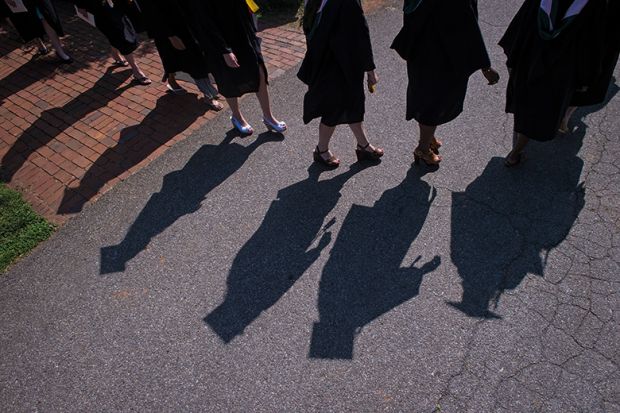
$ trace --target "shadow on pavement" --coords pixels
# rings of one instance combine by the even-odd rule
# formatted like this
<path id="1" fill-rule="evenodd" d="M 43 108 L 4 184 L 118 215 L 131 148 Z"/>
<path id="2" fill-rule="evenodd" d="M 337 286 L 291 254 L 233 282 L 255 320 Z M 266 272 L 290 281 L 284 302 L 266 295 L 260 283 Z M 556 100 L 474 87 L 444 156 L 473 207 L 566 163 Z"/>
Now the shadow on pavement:
<path id="1" fill-rule="evenodd" d="M 318 258 L 324 248 L 330 243 L 331 237 L 330 227 L 335 223 L 335 218 L 324 225 L 324 220 L 340 199 L 342 188 L 349 179 L 365 168 L 359 164 L 353 164 L 349 170 L 329 179 L 319 180 L 323 168 L 314 162 L 308 169 L 309 176 L 304 180 L 282 189 L 278 193 L 259 228 L 241 249 L 234 260 L 227 281 L 227 292 L 223 302 L 203 319 L 226 344 L 242 333 L 244 329 L 279 300 Z"/>
<path id="2" fill-rule="evenodd" d="M 105 107 L 110 100 L 119 95 L 132 84 L 120 87 L 130 77 L 131 71 L 113 72 L 109 68 L 90 89 L 76 97 L 61 107 L 48 109 L 42 112 L 39 118 L 23 132 L 14 144 L 4 156 L 0 162 L 2 166 L 1 173 L 3 181 L 10 182 L 17 171 L 21 168 L 28 157 L 42 147 L 47 145 L 68 128 L 91 113 Z"/>
<path id="3" fill-rule="evenodd" d="M 500 317 L 491 310 L 496 309 L 503 292 L 517 288 L 528 273 L 544 276 L 548 254 L 565 239 L 584 206 L 585 191 L 584 184 L 579 182 L 584 163 L 578 156 L 588 127 L 583 120 L 585 116 L 604 107 L 619 89 L 615 84 L 610 87 L 606 102 L 601 105 L 578 109 L 573 118 L 573 132 L 544 144 L 532 142 L 525 152 L 533 159 L 526 159 L 522 165 L 509 169 L 503 165 L 503 158 L 496 157 L 491 160 L 481 175 L 468 186 L 464 192 L 453 194 L 452 203 L 451 257 L 462 279 L 463 294 L 461 302 L 449 303 L 470 317 L 496 318 Z"/>
<path id="4" fill-rule="evenodd" d="M 230 131 L 219 145 L 204 145 L 195 153 L 182 170 L 171 172 L 164 177 L 161 191 L 152 195 L 148 202 L 128 231 L 122 243 L 101 248 L 101 274 L 124 271 L 128 261 L 145 249 L 151 240 L 183 216 L 199 210 L 202 202 L 207 194 L 236 172 L 259 146 L 268 142 L 278 142 L 284 139 L 283 134 L 263 133 L 247 147 L 231 142 L 239 135 L 234 131 Z"/>
<path id="5" fill-rule="evenodd" d="M 436 195 L 436 190 L 420 178 L 424 175 L 420 168 L 413 167 L 408 172 L 405 179 L 397 186 L 384 192 L 380 199 L 371 207 L 354 205 L 346 216 L 322 273 L 318 298 L 319 321 L 314 324 L 309 353 L 309 358 L 332 359 L 353 359 L 355 337 L 363 327 L 377 318 L 418 295 L 423 276 L 435 270 L 441 263 L 440 257 L 436 256 L 424 264 L 418 265 L 422 257 L 415 251 L 412 262 L 404 262 L 413 243 L 420 233 Z"/>
<path id="6" fill-rule="evenodd" d="M 84 204 L 98 193 L 106 183 L 138 164 L 145 159 L 162 145 L 184 131 L 209 109 L 195 94 L 187 93 L 182 95 L 167 94 L 158 99 L 155 107 L 142 121 L 139 125 L 130 126 L 122 130 L 120 134 L 120 139 L 116 146 L 109 148 L 100 156 L 81 179 L 79 186 L 65 189 L 64 195 L 58 210 L 58 214 L 76 213 L 82 210 Z"/>

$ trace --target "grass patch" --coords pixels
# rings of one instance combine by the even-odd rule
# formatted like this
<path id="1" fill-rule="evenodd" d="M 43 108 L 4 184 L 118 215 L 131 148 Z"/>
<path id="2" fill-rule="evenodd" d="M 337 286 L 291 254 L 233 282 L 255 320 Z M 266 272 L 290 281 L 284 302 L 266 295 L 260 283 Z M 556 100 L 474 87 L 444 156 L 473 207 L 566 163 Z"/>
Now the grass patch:
<path id="1" fill-rule="evenodd" d="M 4 272 L 15 260 L 27 253 L 52 234 L 55 228 L 43 218 L 37 215 L 28 204 L 24 201 L 19 193 L 10 189 L 4 184 L 0 182 L 0 272 Z"/>

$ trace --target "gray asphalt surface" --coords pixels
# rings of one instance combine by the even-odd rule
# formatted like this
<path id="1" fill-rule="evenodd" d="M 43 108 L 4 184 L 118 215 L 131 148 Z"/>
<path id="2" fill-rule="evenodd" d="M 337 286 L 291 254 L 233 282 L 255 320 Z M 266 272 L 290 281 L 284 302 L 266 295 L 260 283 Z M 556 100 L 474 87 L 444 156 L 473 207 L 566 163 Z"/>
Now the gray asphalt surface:
<path id="1" fill-rule="evenodd" d="M 378 93 L 368 98 L 367 128 L 374 141 L 387 150 L 382 164 L 364 169 L 354 164 L 353 137 L 342 127 L 334 138 L 333 149 L 344 162 L 338 170 L 325 172 L 310 163 L 317 125 L 304 126 L 301 121 L 303 86 L 292 71 L 272 82 L 274 110 L 291 126 L 285 138 L 268 134 L 247 138 L 233 137 L 225 114 L 118 186 L 0 279 L 0 411 L 219 411 L 620 412 L 619 340 L 620 186 L 620 100 L 617 85 L 610 88 L 611 99 L 605 107 L 580 110 L 574 119 L 574 133 L 546 144 L 531 144 L 526 162 L 519 169 L 504 169 L 501 159 L 510 148 L 512 119 L 503 113 L 506 75 L 502 53 L 496 44 L 520 2 L 516 0 L 480 2 L 481 24 L 494 62 L 503 76 L 499 86 L 488 87 L 479 73 L 472 77 L 464 114 L 442 129 L 444 163 L 438 171 L 411 166 L 415 136 L 414 124 L 404 122 L 405 66 L 388 47 L 402 22 L 398 7 L 381 11 L 369 18 L 381 80 Z M 242 103 L 257 128 L 261 116 L 254 98 Z"/>

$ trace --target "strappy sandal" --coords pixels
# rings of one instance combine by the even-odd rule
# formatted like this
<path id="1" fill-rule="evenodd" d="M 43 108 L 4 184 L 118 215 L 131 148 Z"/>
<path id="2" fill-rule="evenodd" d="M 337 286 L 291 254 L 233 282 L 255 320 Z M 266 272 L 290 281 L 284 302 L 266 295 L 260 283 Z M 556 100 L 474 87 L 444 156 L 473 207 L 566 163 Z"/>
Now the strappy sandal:
<path id="1" fill-rule="evenodd" d="M 380 159 L 384 155 L 384 151 L 380 148 L 376 148 L 371 151 L 366 150 L 370 146 L 369 142 L 365 147 L 358 144 L 355 151 L 358 161 L 362 162 L 363 161 L 376 161 Z"/>
<path id="2" fill-rule="evenodd" d="M 430 144 L 430 148 L 434 153 L 438 155 L 439 153 L 439 149 L 442 147 L 443 143 L 435 137 L 433 137 L 433 139 Z"/>
<path id="3" fill-rule="evenodd" d="M 442 160 L 442 158 L 429 148 L 427 152 L 417 149 L 414 152 L 414 162 L 417 166 L 419 164 L 421 159 L 426 165 L 433 166 L 438 165 Z"/>
<path id="4" fill-rule="evenodd" d="M 138 77 L 134 75 L 133 77 L 135 81 L 139 84 L 144 86 L 149 85 L 153 82 L 146 76 L 144 76 Z"/>
<path id="5" fill-rule="evenodd" d="M 112 64 L 111 66 L 114 67 L 128 67 L 129 65 L 130 64 L 126 61 L 122 60 L 115 60 Z"/>
<path id="6" fill-rule="evenodd" d="M 322 151 L 319 150 L 318 145 L 313 153 L 313 155 L 314 161 L 330 168 L 337 168 L 340 164 L 340 160 L 334 156 L 329 157 L 331 158 L 325 159 L 322 155 L 329 152 L 329 149 Z"/>
<path id="7" fill-rule="evenodd" d="M 214 98 L 210 100 L 207 98 L 204 99 L 204 100 L 206 104 L 209 108 L 211 110 L 218 112 L 224 109 L 224 106 Z"/>
<path id="8" fill-rule="evenodd" d="M 512 150 L 506 157 L 504 160 L 504 165 L 509 168 L 514 167 L 518 165 L 522 162 L 523 158 L 523 153 L 521 152 L 517 154 L 513 154 Z"/>

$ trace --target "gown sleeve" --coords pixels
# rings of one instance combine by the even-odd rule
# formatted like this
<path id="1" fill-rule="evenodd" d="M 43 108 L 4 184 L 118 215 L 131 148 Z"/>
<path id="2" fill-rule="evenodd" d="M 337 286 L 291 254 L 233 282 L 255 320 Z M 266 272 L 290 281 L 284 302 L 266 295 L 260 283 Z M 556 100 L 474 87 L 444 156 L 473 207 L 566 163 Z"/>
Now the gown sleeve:
<path id="1" fill-rule="evenodd" d="M 480 69 L 486 68 L 491 66 L 490 60 L 480 28 L 477 19 L 477 7 L 476 2 L 469 0 L 459 0 L 450 3 L 455 10 L 451 13 L 445 13 L 441 19 L 441 28 L 439 35 L 441 41 L 448 52 L 448 56 L 454 68 L 456 68 L 461 75 L 468 76 Z"/>
<path id="2" fill-rule="evenodd" d="M 602 70 L 602 63 L 604 59 L 606 43 L 605 35 L 606 31 L 605 18 L 605 14 L 606 8 L 603 0 L 591 0 L 589 9 L 584 10 L 584 16 L 585 21 L 584 34 L 578 38 L 578 43 L 577 47 L 579 55 L 577 63 L 577 82 L 576 87 L 579 88 L 594 85 L 601 74 Z"/>
<path id="3" fill-rule="evenodd" d="M 353 73 L 363 70 L 365 72 L 373 70 L 376 68 L 374 60 L 369 30 L 361 5 L 358 0 L 343 0 L 342 4 L 339 11 L 340 17 L 333 33 L 329 38 L 330 46 L 338 62 L 346 74 Z"/>

